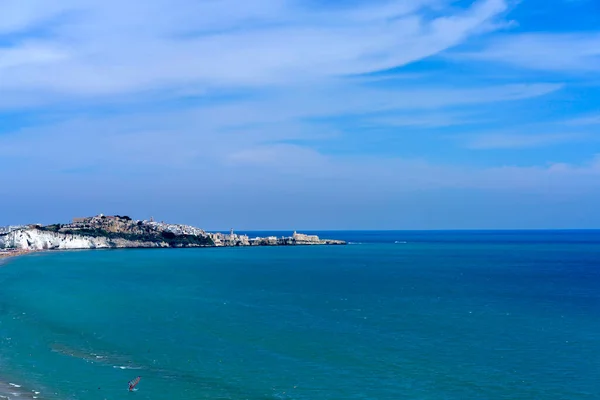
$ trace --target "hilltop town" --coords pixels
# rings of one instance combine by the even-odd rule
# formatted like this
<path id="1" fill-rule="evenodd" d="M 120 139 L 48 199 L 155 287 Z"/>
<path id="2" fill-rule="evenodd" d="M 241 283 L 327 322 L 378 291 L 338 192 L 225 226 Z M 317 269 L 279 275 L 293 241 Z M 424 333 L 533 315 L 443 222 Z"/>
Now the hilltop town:
<path id="1" fill-rule="evenodd" d="M 131 248 L 142 247 L 220 247 L 243 246 L 282 246 L 305 245 L 335 245 L 346 244 L 343 240 L 321 239 L 317 236 L 302 234 L 295 232 L 290 237 L 251 237 L 234 233 L 232 229 L 228 234 L 218 232 L 212 233 L 199 228 L 187 225 L 158 222 L 151 218 L 147 220 L 134 220 L 128 216 L 107 216 L 100 214 L 92 217 L 74 218 L 71 223 L 46 225 L 38 224 L 0 228 L 0 249 L 40 250 L 51 249 Z"/>

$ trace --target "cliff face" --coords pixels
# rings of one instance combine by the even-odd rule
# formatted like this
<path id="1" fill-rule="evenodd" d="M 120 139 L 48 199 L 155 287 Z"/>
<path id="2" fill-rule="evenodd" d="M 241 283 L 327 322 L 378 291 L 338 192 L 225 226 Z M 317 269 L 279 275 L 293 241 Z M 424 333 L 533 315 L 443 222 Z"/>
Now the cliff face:
<path id="1" fill-rule="evenodd" d="M 0 248 L 14 248 L 26 250 L 65 249 L 90 249 L 113 248 L 119 248 L 142 247 L 146 248 L 157 247 L 171 247 L 166 241 L 135 241 L 119 238 L 98 237 L 86 236 L 74 234 L 67 234 L 40 230 L 36 229 L 28 229 L 14 231 L 8 234 L 0 236 Z"/>

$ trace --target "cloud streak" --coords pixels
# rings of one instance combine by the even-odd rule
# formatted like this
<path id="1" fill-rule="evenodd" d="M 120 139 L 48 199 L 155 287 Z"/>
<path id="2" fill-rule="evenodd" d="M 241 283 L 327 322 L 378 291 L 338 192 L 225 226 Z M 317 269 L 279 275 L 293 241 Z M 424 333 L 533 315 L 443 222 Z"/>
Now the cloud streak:
<path id="1" fill-rule="evenodd" d="M 585 140 L 589 140 L 591 135 L 572 132 L 574 133 L 558 133 L 536 134 L 532 133 L 512 134 L 503 133 L 497 134 L 478 135 L 473 137 L 468 141 L 467 146 L 470 149 L 480 150 L 503 149 L 514 149 L 535 148 Z"/>
<path id="2" fill-rule="evenodd" d="M 225 1 L 197 2 L 189 0 L 178 0 L 175 5 L 162 0 L 148 2 L 87 1 L 82 3 L 70 1 L 36 4 L 39 9 L 34 11 L 29 2 L 10 2 L 8 7 L 13 11 L 0 17 L 0 25 L 4 30 L 17 32 L 33 25 L 38 21 L 70 13 L 74 16 L 55 23 L 48 35 L 23 39 L 0 50 L 0 91 L 34 90 L 71 95 L 98 95 L 115 94 L 186 85 L 201 88 L 220 86 L 284 85 L 300 81 L 312 82 L 341 75 L 360 74 L 403 65 L 440 52 L 459 43 L 467 37 L 490 29 L 489 23 L 507 8 L 503 0 L 479 0 L 467 9 L 427 21 L 419 12 L 429 1 L 375 3 L 356 9 L 337 11 L 334 15 L 328 11 L 298 8 L 288 1 L 260 0 L 247 6 Z"/>
<path id="3" fill-rule="evenodd" d="M 537 33 L 515 34 L 498 37 L 493 40 L 481 50 L 477 51 L 459 53 L 455 56 L 466 59 L 502 63 L 535 70 L 560 72 L 596 74 L 600 71 L 600 32 L 583 32 L 579 33 Z"/>

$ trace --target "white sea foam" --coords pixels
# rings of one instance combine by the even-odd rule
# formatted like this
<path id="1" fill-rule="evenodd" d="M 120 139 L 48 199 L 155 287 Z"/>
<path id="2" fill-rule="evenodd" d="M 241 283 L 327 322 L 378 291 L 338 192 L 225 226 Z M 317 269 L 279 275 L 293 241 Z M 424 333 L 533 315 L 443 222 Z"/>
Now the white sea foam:
<path id="1" fill-rule="evenodd" d="M 17 398 L 24 399 L 38 398 L 38 395 L 40 395 L 40 391 L 34 390 L 27 390 L 22 387 L 22 385 L 12 382 L 0 381 L 0 400 L 12 400 Z"/>
<path id="2" fill-rule="evenodd" d="M 129 370 L 138 370 L 142 369 L 141 367 L 127 366 L 114 366 L 112 367 L 116 369 Z"/>

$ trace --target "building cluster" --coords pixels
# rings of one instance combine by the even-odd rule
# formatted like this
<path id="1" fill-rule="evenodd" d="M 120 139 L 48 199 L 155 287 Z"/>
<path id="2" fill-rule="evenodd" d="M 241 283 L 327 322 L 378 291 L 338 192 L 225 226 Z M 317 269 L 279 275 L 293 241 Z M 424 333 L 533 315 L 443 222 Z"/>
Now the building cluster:
<path id="1" fill-rule="evenodd" d="M 98 216 L 79 218 L 73 218 L 72 223 L 61 225 L 61 230 L 70 230 L 93 229 L 102 229 L 107 231 L 116 232 L 129 230 L 131 227 L 135 226 L 136 222 L 131 220 L 129 217 L 113 216 L 105 216 L 102 214 L 96 215 Z"/>
<path id="2" fill-rule="evenodd" d="M 294 232 L 292 238 L 296 244 L 305 243 L 309 244 L 312 243 L 320 243 L 320 238 L 316 235 L 312 235 L 300 234 L 295 231 Z"/>
<path id="3" fill-rule="evenodd" d="M 15 226 L 4 226 L 0 227 L 0 234 L 7 234 L 14 231 L 22 229 L 25 229 L 29 226 L 23 225 L 19 225 Z"/>
<path id="4" fill-rule="evenodd" d="M 73 218 L 71 223 L 62 225 L 63 228 L 86 229 L 92 229 L 101 226 L 113 224 L 118 223 L 130 222 L 132 220 L 128 217 L 111 216 L 107 216 L 100 214 L 92 217 Z"/>
<path id="5" fill-rule="evenodd" d="M 272 236 L 251 238 L 246 235 L 241 235 L 235 234 L 232 229 L 229 234 L 217 232 L 218 233 L 208 233 L 209 237 L 212 239 L 216 246 L 266 246 L 289 245 L 325 244 L 337 244 L 336 241 L 327 241 L 321 240 L 317 235 L 312 235 L 300 234 L 294 231 L 293 235 L 288 237 L 282 236 L 283 237 Z"/>
<path id="6" fill-rule="evenodd" d="M 187 225 L 177 224 L 168 224 L 163 222 L 145 221 L 145 220 L 141 222 L 147 226 L 149 226 L 158 231 L 166 231 L 171 232 L 176 235 L 184 235 L 203 236 L 207 236 L 207 233 L 202 229 Z"/>
<path id="7" fill-rule="evenodd" d="M 239 235 L 234 233 L 233 228 L 228 235 L 220 232 L 214 233 L 208 233 L 208 235 L 217 247 L 228 246 L 247 246 L 251 245 L 251 239 L 246 235 Z"/>

